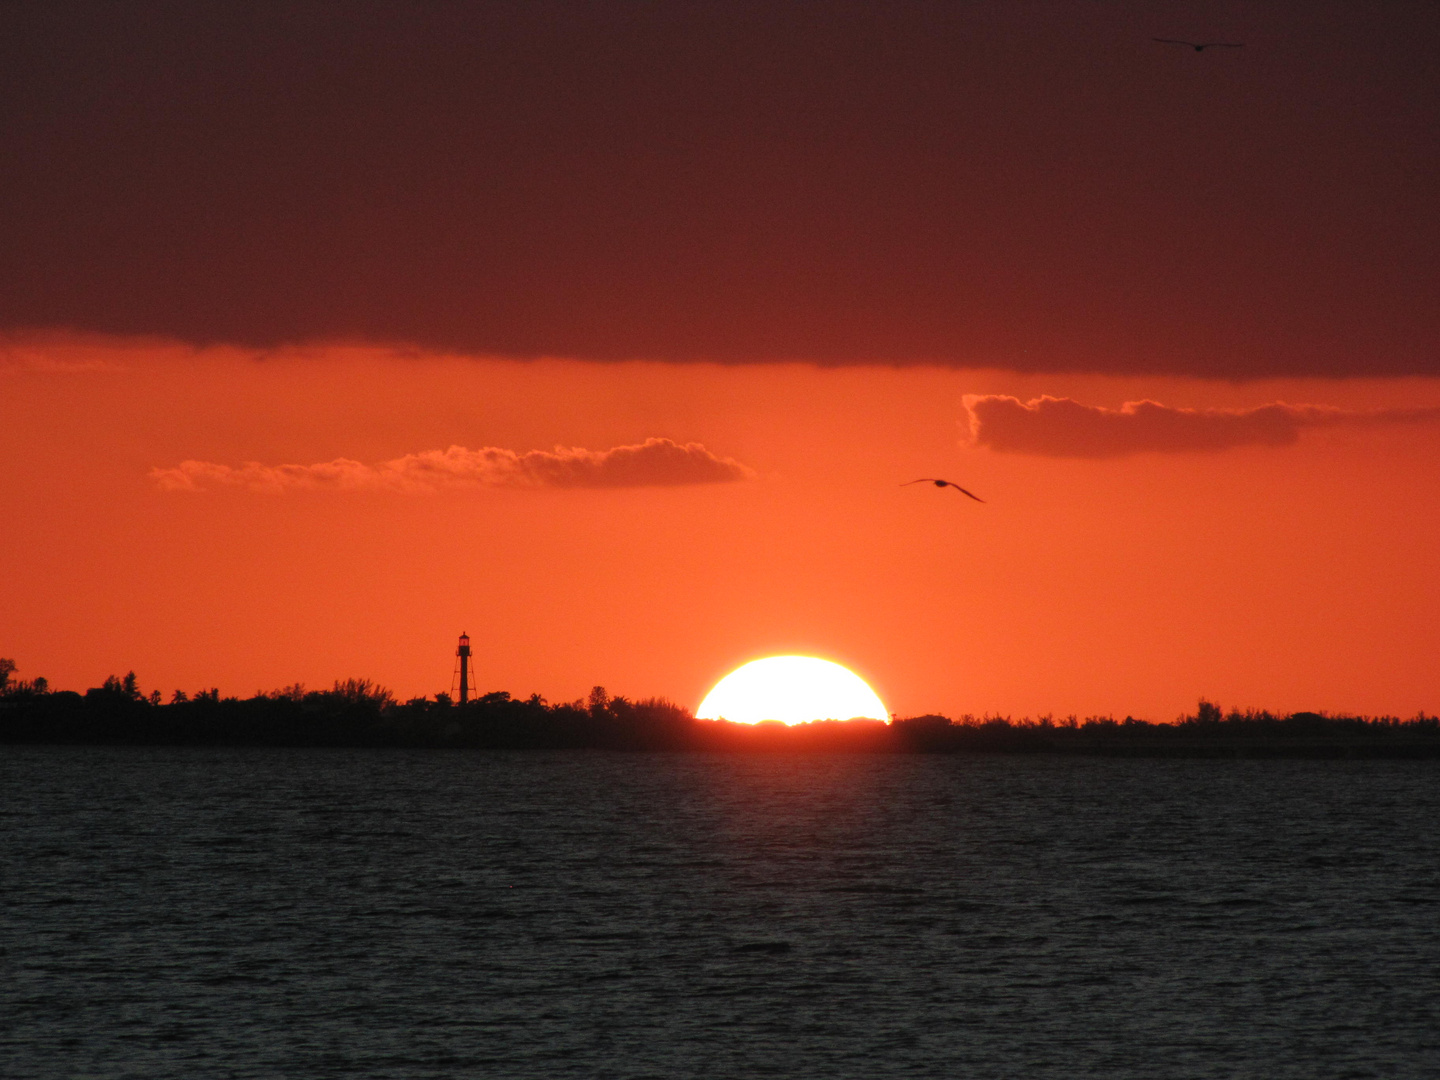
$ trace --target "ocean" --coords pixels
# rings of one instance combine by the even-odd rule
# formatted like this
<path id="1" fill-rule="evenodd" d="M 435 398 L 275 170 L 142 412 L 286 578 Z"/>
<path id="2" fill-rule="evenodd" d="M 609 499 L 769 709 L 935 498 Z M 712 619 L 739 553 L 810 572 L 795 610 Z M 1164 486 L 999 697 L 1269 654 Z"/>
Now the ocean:
<path id="1" fill-rule="evenodd" d="M 1426 761 L 1167 760 L 989 756 L 0 747 L 0 1074 L 8 1078 L 615 1077 L 1304 1078 L 1440 1076 L 1440 769 Z"/>

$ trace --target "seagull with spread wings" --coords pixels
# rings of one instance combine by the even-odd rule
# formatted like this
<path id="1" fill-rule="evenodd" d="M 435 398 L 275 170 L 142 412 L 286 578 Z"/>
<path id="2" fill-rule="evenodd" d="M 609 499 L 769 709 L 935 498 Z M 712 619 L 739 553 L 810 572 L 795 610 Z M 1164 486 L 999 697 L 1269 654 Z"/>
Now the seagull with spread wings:
<path id="1" fill-rule="evenodd" d="M 1205 49 L 1217 47 L 1234 48 L 1244 47 L 1244 43 L 1212 42 L 1197 43 L 1183 40 L 1152 38 L 1154 42 L 1183 45 L 1191 48 L 1200 53 Z"/>
<path id="2" fill-rule="evenodd" d="M 909 486 L 914 483 L 929 482 L 940 488 L 949 487 L 953 488 L 962 494 L 978 502 L 985 502 L 985 501 L 959 485 L 947 480 L 935 478 L 921 478 L 901 485 L 899 486 Z"/>

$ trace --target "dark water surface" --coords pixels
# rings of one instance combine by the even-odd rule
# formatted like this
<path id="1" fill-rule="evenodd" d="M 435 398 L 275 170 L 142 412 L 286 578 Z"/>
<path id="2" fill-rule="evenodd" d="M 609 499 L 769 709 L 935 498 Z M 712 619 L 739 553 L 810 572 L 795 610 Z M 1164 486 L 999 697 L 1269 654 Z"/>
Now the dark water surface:
<path id="1" fill-rule="evenodd" d="M 1440 1077 L 1440 765 L 1421 762 L 1214 762 L 878 756 L 5 748 L 0 750 L 0 1075 L 7 1077 L 892 1077 Z"/>

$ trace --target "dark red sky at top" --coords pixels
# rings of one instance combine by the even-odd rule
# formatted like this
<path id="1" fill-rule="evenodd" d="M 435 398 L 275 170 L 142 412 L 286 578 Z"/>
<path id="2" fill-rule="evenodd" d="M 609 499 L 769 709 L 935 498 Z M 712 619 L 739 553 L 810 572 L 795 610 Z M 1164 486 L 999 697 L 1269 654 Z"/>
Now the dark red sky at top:
<path id="1" fill-rule="evenodd" d="M 500 4 L 83 4 L 48 2 L 0 5 L 0 317 L 5 328 L 57 327 L 259 345 L 342 336 L 515 356 L 911 363 L 1230 376 L 1438 373 L 1440 9 L 1432 4 Z M 1244 41 L 1245 49 L 1194 51 L 1152 43 L 1152 36 Z"/>

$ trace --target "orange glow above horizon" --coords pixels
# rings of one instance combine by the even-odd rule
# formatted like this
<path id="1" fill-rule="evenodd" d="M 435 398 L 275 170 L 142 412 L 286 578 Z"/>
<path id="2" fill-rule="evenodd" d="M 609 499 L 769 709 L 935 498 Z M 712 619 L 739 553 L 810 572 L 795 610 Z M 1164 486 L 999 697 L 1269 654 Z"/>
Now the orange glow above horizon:
<path id="1" fill-rule="evenodd" d="M 0 646 L 22 677 L 80 691 L 133 669 L 145 691 L 219 687 L 225 696 L 365 676 L 408 698 L 449 687 L 456 632 L 471 631 L 476 688 L 573 701 L 598 683 L 621 696 L 691 702 L 735 656 L 820 655 L 861 658 L 894 714 L 1175 717 L 1203 696 L 1236 707 L 1413 714 L 1437 711 L 1440 504 L 1432 499 L 1440 456 L 1440 379 L 1227 381 L 912 368 L 521 361 L 322 345 L 261 355 L 155 341 L 75 337 L 22 343 L 0 354 L 0 447 L 12 515 L 0 515 L 0 565 L 8 570 Z M 984 505 L 904 480 L 945 476 L 984 496 Z M 1125 403 L 1150 399 L 1165 408 L 1125 411 Z"/>
<path id="2" fill-rule="evenodd" d="M 746 663 L 719 681 L 696 710 L 698 719 L 722 719 L 737 723 L 754 724 L 773 719 L 791 725 L 820 720 L 846 720 L 859 718 L 889 720 L 885 705 L 863 679 L 838 663 L 808 656 L 774 656 Z"/>

